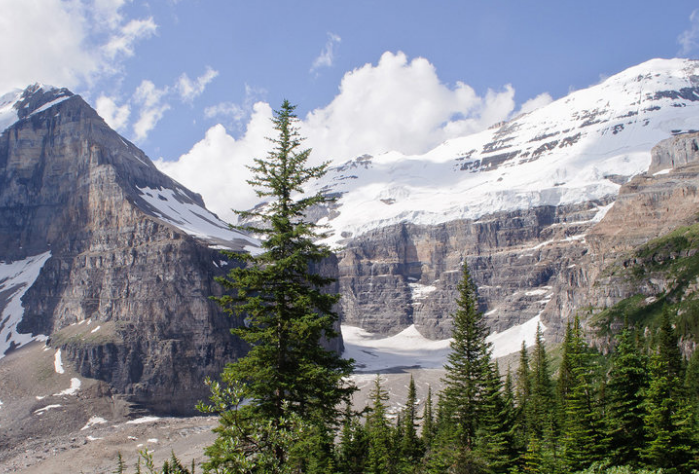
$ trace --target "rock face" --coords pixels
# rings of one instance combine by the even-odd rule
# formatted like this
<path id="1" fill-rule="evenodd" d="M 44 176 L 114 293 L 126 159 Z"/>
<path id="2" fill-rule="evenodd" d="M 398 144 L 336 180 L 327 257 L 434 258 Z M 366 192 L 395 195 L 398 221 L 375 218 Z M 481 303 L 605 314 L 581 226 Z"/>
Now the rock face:
<path id="1" fill-rule="evenodd" d="M 49 345 L 62 351 L 63 362 L 73 365 L 81 375 L 108 382 L 115 393 L 125 394 L 131 402 L 158 413 L 191 414 L 197 401 L 206 397 L 204 377 L 218 375 L 226 363 L 245 353 L 246 347 L 228 331 L 242 322 L 223 313 L 208 297 L 220 291 L 213 278 L 224 273 L 227 264 L 214 245 L 237 250 L 254 247 L 254 240 L 231 231 L 204 207 L 201 198 L 159 172 L 142 152 L 114 132 L 82 99 L 65 90 L 44 90 L 37 86 L 26 90 L 16 106 L 18 120 L 0 135 L 0 262 L 0 307 L 3 336 L 10 350 L 26 342 L 28 334 L 49 336 Z M 33 282 L 25 278 L 22 282 L 1 269 L 30 268 L 28 261 L 39 254 L 43 256 L 41 269 Z M 18 289 L 25 291 L 20 302 L 12 299 Z M 23 268 L 11 262 L 25 263 Z"/>
<path id="2" fill-rule="evenodd" d="M 412 324 L 427 338 L 449 338 L 461 263 L 466 261 L 479 290 L 479 302 L 493 331 L 500 332 L 536 318 L 546 327 L 545 337 L 555 340 L 562 336 L 568 318 L 588 308 L 603 308 L 623 298 L 627 291 L 619 287 L 600 289 L 599 278 L 605 266 L 628 250 L 693 219 L 696 212 L 696 164 L 699 153 L 699 62 L 687 60 L 653 60 L 613 76 L 599 85 L 576 92 L 549 105 L 478 134 L 452 140 L 423 155 L 406 157 L 394 152 L 375 157 L 364 156 L 334 168 L 318 188 L 337 197 L 334 204 L 318 211 L 318 219 L 335 233 L 328 242 L 337 245 L 344 323 L 387 335 L 395 334 Z"/>
<path id="3" fill-rule="evenodd" d="M 549 340 L 558 340 L 564 331 L 566 321 L 577 313 L 585 315 L 589 309 L 609 307 L 638 290 L 610 281 L 603 269 L 632 249 L 679 226 L 697 222 L 699 175 L 698 133 L 688 133 L 665 140 L 653 148 L 650 169 L 656 171 L 637 176 L 622 186 L 617 197 L 570 206 L 546 206 L 518 212 L 493 214 L 477 220 L 463 220 L 435 226 L 395 225 L 371 232 L 352 240 L 340 253 L 339 268 L 345 323 L 391 335 L 414 323 L 423 335 L 433 338 L 449 338 L 451 327 L 449 314 L 455 310 L 456 286 L 460 277 L 459 265 L 465 260 L 479 288 L 479 302 L 493 331 L 501 331 L 538 316 L 546 328 Z"/>

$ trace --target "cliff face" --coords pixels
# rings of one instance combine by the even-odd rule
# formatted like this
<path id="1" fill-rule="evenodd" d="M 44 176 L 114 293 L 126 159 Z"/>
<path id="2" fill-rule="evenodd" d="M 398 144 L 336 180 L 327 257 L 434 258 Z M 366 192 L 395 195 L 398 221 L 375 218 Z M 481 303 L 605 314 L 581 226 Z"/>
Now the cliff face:
<path id="1" fill-rule="evenodd" d="M 160 173 L 142 152 L 111 130 L 81 98 L 65 90 L 44 90 L 36 87 L 26 90 L 17 107 L 19 120 L 0 135 L 0 275 L 0 305 L 3 339 L 9 342 L 2 352 L 26 343 L 33 336 L 47 335 L 51 346 L 62 351 L 63 360 L 75 366 L 81 375 L 107 381 L 115 392 L 127 395 L 130 401 L 159 413 L 193 413 L 195 403 L 206 396 L 203 377 L 218 375 L 226 363 L 246 352 L 243 343 L 231 335 L 229 330 L 242 322 L 223 313 L 208 297 L 220 291 L 212 277 L 223 274 L 228 264 L 214 247 L 222 245 L 237 251 L 255 247 L 254 240 L 231 231 L 204 207 L 200 197 Z M 34 279 L 8 276 L 17 267 L 20 276 L 35 268 Z M 13 297 L 23 290 L 21 301 Z M 29 265 L 41 256 L 40 264 Z"/>
<path id="2" fill-rule="evenodd" d="M 620 188 L 619 195 L 575 205 L 538 207 L 523 211 L 491 214 L 475 220 L 459 220 L 433 226 L 400 224 L 373 231 L 351 240 L 339 254 L 340 287 L 343 294 L 344 323 L 384 334 L 394 334 L 413 323 L 423 335 L 436 339 L 449 337 L 451 328 L 450 314 L 455 310 L 456 286 L 460 277 L 459 265 L 465 260 L 479 289 L 479 302 L 492 330 L 499 332 L 537 317 L 546 328 L 548 339 L 558 340 L 564 331 L 566 321 L 577 313 L 585 315 L 592 309 L 610 307 L 638 291 L 631 283 L 617 281 L 604 272 L 606 268 L 640 245 L 671 230 L 697 221 L 699 174 L 699 133 L 688 133 L 665 140 L 652 149 L 651 172 L 636 176 Z M 648 295 L 659 289 L 648 287 Z"/>

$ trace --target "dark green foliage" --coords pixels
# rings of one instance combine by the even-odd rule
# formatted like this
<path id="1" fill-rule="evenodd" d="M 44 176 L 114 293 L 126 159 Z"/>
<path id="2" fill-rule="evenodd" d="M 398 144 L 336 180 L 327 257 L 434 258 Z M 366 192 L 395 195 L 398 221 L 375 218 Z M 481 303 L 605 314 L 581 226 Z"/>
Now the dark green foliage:
<path id="1" fill-rule="evenodd" d="M 332 437 L 328 431 L 340 419 L 339 403 L 347 400 L 353 389 L 341 381 L 351 373 L 353 363 L 321 345 L 322 339 L 336 337 L 337 316 L 332 307 L 339 299 L 339 295 L 322 292 L 331 280 L 313 271 L 314 266 L 330 255 L 329 248 L 316 244 L 316 226 L 304 220 L 304 213 L 311 206 L 325 201 L 321 194 L 297 199 L 293 196 L 302 193 L 304 184 L 323 175 L 327 165 L 306 167 L 310 149 L 302 150 L 293 107 L 286 100 L 273 119 L 279 137 L 271 140 L 274 146 L 266 159 L 255 159 L 251 183 L 260 197 L 269 198 L 266 208 L 258 212 L 238 212 L 242 217 L 256 219 L 261 225 L 245 228 L 264 236 L 261 255 L 226 253 L 229 257 L 243 260 L 248 265 L 230 270 L 228 277 L 217 279 L 229 292 L 216 301 L 229 312 L 245 316 L 246 325 L 232 331 L 251 345 L 246 356 L 227 366 L 222 375 L 223 388 L 212 394 L 213 404 L 203 408 L 208 412 L 220 413 L 219 440 L 206 452 L 210 457 L 210 468 L 253 469 L 247 466 L 248 461 L 265 463 L 269 472 L 283 472 L 291 462 L 290 456 L 298 443 L 307 444 L 311 438 L 319 443 L 313 451 L 321 464 L 332 446 Z"/>
<path id="2" fill-rule="evenodd" d="M 361 423 L 359 419 L 359 414 L 352 411 L 351 405 L 347 404 L 342 430 L 340 434 L 339 444 L 337 449 L 338 469 L 342 474 L 358 474 L 364 472 L 368 450 L 369 440 L 367 431 Z"/>
<path id="3" fill-rule="evenodd" d="M 426 447 L 430 447 L 435 431 L 435 422 L 433 412 L 432 389 L 429 385 L 423 415 L 422 437 L 423 443 Z"/>
<path id="4" fill-rule="evenodd" d="M 609 458 L 614 465 L 628 465 L 637 464 L 640 451 L 643 447 L 645 435 L 644 430 L 644 417 L 645 413 L 644 398 L 649 379 L 648 366 L 648 358 L 643 352 L 643 346 L 636 332 L 626 326 L 618 336 L 616 346 L 611 358 L 611 368 L 608 376 L 606 414 L 606 441 Z"/>
<path id="5" fill-rule="evenodd" d="M 463 264 L 462 278 L 457 288 L 459 295 L 456 303 L 458 308 L 453 317 L 452 341 L 451 345 L 452 351 L 449 355 L 446 370 L 444 397 L 444 403 L 449 409 L 461 449 L 472 450 L 475 446 L 475 439 L 482 410 L 491 361 L 490 346 L 486 341 L 489 331 L 483 320 L 482 314 L 478 310 L 476 289 L 471 279 L 466 263 Z"/>
<path id="6" fill-rule="evenodd" d="M 418 436 L 417 431 L 420 418 L 417 414 L 417 394 L 414 380 L 411 374 L 405 408 L 398 424 L 400 436 L 399 440 L 400 462 L 408 466 L 414 466 L 422 456 L 424 451 L 424 447 L 422 441 Z M 408 470 L 404 468 L 401 470 Z"/>
<path id="7" fill-rule="evenodd" d="M 366 474 L 388 474 L 396 472 L 396 452 L 394 444 L 393 431 L 390 426 L 387 417 L 386 408 L 386 403 L 388 399 L 388 395 L 381 385 L 380 376 L 377 375 L 371 395 L 372 403 L 371 410 L 367 418 L 366 427 L 369 446 L 366 467 Z"/>

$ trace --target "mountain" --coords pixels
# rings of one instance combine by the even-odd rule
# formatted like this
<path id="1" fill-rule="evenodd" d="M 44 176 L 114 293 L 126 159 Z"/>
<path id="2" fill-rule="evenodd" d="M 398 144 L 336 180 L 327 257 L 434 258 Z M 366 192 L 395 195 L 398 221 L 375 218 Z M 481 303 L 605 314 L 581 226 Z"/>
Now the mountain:
<path id="1" fill-rule="evenodd" d="M 219 254 L 219 248 L 255 252 L 259 242 L 230 228 L 205 208 L 201 197 L 159 172 L 143 152 L 112 130 L 82 98 L 66 90 L 37 85 L 0 97 L 0 331 L 0 358 L 19 352 L 36 340 L 53 353 L 52 376 L 74 369 L 76 382 L 70 381 L 71 387 L 80 387 L 88 378 L 103 382 L 102 392 L 124 398 L 134 406 L 142 406 L 155 413 L 192 414 L 195 403 L 207 395 L 203 379 L 220 373 L 225 364 L 245 352 L 245 345 L 228 331 L 243 321 L 226 315 L 208 297 L 221 292 L 213 278 L 224 273 L 229 262 Z M 6 411 L 14 395 L 0 391 Z"/>
<path id="2" fill-rule="evenodd" d="M 332 235 L 326 241 L 337 248 L 344 323 L 388 336 L 414 327 L 420 334 L 435 339 L 449 338 L 460 263 L 467 260 L 480 291 L 480 305 L 496 335 L 508 340 L 513 333 L 532 333 L 528 329 L 541 322 L 549 339 L 560 338 L 566 320 L 587 305 L 602 308 L 626 297 L 621 294 L 602 295 L 594 283 L 605 264 L 621 256 L 632 241 L 636 246 L 654 237 L 661 229 L 681 224 L 671 210 L 653 207 L 678 179 L 695 179 L 681 174 L 682 160 L 673 162 L 666 144 L 652 159 L 652 148 L 663 140 L 699 131 L 699 61 L 656 59 L 628 69 L 587 89 L 576 91 L 544 107 L 474 135 L 448 141 L 425 155 L 406 156 L 393 152 L 378 156 L 363 156 L 333 168 L 315 188 L 337 198 L 333 204 L 317 212 L 318 223 L 327 225 Z M 649 198 L 649 188 L 639 192 L 640 181 L 658 192 Z M 631 216 L 652 214 L 648 221 L 635 221 Z M 500 351 L 506 353 L 519 349 L 519 343 Z"/>

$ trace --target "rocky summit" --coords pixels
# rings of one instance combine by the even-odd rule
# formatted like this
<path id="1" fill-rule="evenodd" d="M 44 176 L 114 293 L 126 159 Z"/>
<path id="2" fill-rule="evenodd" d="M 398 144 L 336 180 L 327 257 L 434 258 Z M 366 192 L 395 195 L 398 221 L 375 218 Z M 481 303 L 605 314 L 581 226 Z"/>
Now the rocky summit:
<path id="1" fill-rule="evenodd" d="M 51 372 L 75 371 L 75 392 L 87 378 L 103 383 L 102 393 L 123 397 L 134 407 L 143 407 L 154 413 L 191 414 L 197 401 L 206 398 L 205 377 L 218 375 L 226 363 L 244 353 L 246 347 L 228 331 L 242 322 L 225 314 L 208 297 L 221 291 L 213 278 L 224 273 L 227 265 L 236 264 L 221 257 L 219 248 L 255 252 L 257 241 L 232 230 L 206 209 L 200 197 L 158 171 L 138 148 L 114 132 L 82 98 L 68 91 L 36 85 L 0 98 L 0 237 L 0 357 L 22 351 L 25 345 L 40 343 L 54 356 Z M 7 409 L 11 394 L 2 399 Z"/>

